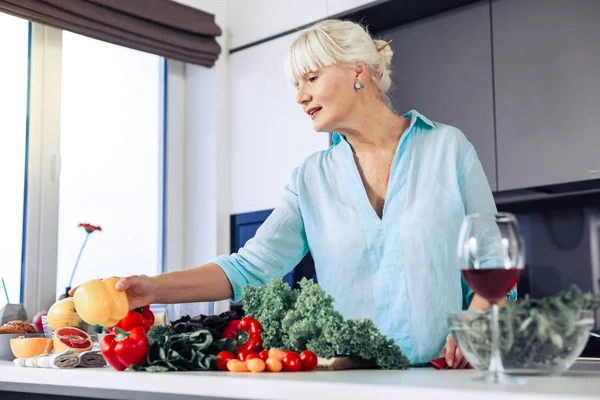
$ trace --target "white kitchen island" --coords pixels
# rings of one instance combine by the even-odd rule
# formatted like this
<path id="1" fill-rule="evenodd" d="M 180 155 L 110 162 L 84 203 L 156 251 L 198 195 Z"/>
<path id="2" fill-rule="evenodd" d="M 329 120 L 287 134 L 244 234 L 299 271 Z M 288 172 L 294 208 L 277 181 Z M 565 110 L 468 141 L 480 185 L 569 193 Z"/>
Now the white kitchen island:
<path id="1" fill-rule="evenodd" d="M 60 370 L 52 369 L 18 368 L 11 362 L 0 361 L 0 400 L 29 399 L 64 399 L 87 398 L 126 399 L 273 399 L 305 400 L 326 399 L 397 399 L 482 400 L 569 399 L 578 400 L 600 398 L 600 372 L 584 371 L 581 366 L 559 377 L 529 377 L 524 379 L 524 383 L 513 385 L 493 385 L 470 380 L 479 373 L 473 370 L 452 370 L 414 369 L 402 371 L 361 370 L 332 372 L 324 371 L 306 373 L 267 373 L 255 374 L 247 373 L 209 372 L 165 373 L 117 372 L 109 368 Z"/>

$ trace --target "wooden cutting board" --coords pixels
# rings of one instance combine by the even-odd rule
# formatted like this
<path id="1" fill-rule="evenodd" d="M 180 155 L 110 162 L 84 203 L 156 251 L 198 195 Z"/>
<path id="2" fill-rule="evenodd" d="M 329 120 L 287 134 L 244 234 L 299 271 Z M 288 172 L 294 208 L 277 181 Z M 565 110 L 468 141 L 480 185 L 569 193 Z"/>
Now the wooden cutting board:
<path id="1" fill-rule="evenodd" d="M 355 357 L 347 356 L 343 356 L 341 357 L 335 357 L 326 359 L 324 358 L 318 358 L 317 370 L 323 370 L 334 371 L 338 370 L 361 369 L 369 369 L 378 368 L 374 360 L 366 360 Z"/>

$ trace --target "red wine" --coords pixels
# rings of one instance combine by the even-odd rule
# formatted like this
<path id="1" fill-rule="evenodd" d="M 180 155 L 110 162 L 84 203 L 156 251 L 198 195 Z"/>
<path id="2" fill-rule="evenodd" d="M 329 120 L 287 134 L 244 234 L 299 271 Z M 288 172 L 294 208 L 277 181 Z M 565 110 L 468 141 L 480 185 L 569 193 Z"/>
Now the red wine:
<path id="1" fill-rule="evenodd" d="M 486 268 L 482 269 L 471 269 L 461 270 L 466 281 L 473 291 L 491 303 L 496 303 L 508 294 L 512 288 L 516 285 L 520 277 L 521 269 L 511 268 L 513 269 L 497 268 Z"/>

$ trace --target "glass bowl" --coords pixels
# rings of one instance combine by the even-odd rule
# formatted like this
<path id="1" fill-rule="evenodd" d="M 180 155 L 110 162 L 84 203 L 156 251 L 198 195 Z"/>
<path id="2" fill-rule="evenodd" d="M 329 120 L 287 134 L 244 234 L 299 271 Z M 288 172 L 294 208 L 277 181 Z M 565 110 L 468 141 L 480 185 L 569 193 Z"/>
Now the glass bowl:
<path id="1" fill-rule="evenodd" d="M 500 351 L 505 373 L 515 375 L 559 375 L 570 368 L 584 349 L 594 324 L 594 313 L 590 309 L 568 314 L 567 318 L 555 318 L 556 314 L 550 315 L 534 310 L 529 315 L 521 316 L 510 315 L 503 309 L 500 315 Z M 466 358 L 474 368 L 486 372 L 489 365 L 491 342 L 491 314 L 489 310 L 476 310 L 454 313 L 449 318 L 449 326 L 454 339 Z"/>

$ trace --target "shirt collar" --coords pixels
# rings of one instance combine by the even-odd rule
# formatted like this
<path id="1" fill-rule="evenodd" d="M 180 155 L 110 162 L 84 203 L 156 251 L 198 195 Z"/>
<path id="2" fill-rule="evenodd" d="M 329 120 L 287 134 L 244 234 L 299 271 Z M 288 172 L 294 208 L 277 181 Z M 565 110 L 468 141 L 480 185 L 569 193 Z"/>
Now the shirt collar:
<path id="1" fill-rule="evenodd" d="M 345 140 L 345 136 L 339 133 L 335 132 L 334 132 L 332 136 L 332 141 L 333 145 L 337 145 L 343 140 Z"/>
<path id="2" fill-rule="evenodd" d="M 419 120 L 431 128 L 435 128 L 435 124 L 430 120 L 428 118 L 421 114 L 417 111 L 413 109 L 403 115 L 403 117 L 412 119 L 411 120 L 410 125 L 411 127 Z"/>
<path id="3" fill-rule="evenodd" d="M 435 128 L 435 124 L 430 120 L 426 117 L 417 111 L 413 109 L 402 116 L 406 118 L 410 118 L 410 123 L 408 131 L 415 125 L 415 123 L 419 120 L 431 128 Z M 337 145 L 343 140 L 345 140 L 345 136 L 339 133 L 333 132 L 332 139 L 333 145 Z"/>

